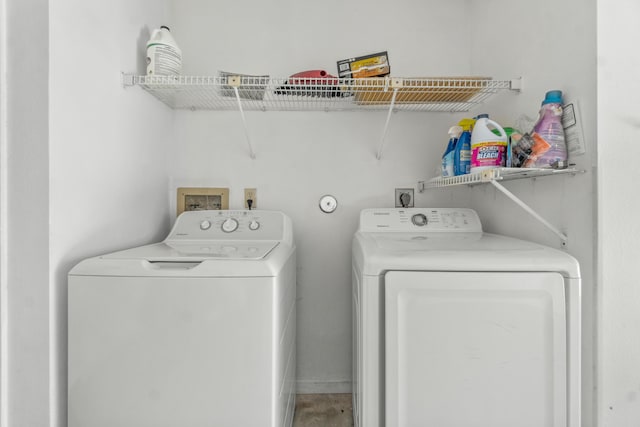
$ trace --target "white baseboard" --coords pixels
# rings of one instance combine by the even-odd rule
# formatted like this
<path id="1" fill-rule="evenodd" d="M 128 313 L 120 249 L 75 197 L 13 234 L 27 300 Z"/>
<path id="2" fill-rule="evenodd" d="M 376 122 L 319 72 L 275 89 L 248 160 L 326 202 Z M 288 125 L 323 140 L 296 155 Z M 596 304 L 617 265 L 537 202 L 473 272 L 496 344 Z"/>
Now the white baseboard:
<path id="1" fill-rule="evenodd" d="M 352 389 L 352 384 L 351 380 L 310 380 L 298 379 L 296 382 L 296 390 L 297 394 L 334 394 L 351 393 Z"/>

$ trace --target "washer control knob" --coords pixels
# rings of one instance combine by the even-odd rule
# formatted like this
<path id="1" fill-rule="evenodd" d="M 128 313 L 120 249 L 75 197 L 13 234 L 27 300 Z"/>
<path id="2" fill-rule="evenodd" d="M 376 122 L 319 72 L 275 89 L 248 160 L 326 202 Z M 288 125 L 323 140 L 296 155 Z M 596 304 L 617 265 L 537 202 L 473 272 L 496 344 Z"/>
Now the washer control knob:
<path id="1" fill-rule="evenodd" d="M 254 220 L 252 220 L 249 224 L 249 229 L 253 231 L 257 230 L 260 228 L 260 224 L 258 221 Z"/>
<path id="2" fill-rule="evenodd" d="M 225 232 L 230 233 L 234 231 L 238 228 L 238 224 L 239 225 L 237 220 L 233 218 L 228 218 L 222 223 L 221 230 Z"/>
<path id="3" fill-rule="evenodd" d="M 211 222 L 208 220 L 202 220 L 200 223 L 200 229 L 204 231 L 204 230 L 208 230 L 211 226 Z"/>
<path id="4" fill-rule="evenodd" d="M 422 227 L 427 225 L 428 221 L 427 217 L 424 214 L 420 213 L 418 214 L 414 214 L 411 219 L 413 224 L 417 226 Z"/>

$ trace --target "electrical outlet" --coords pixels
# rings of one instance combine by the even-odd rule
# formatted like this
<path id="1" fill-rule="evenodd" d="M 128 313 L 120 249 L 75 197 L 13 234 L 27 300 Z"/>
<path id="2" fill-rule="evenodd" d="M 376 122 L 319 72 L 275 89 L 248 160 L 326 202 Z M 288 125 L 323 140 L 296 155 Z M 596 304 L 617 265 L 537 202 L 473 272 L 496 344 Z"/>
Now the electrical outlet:
<path id="1" fill-rule="evenodd" d="M 244 207 L 247 209 L 257 209 L 257 189 L 255 188 L 245 188 L 244 191 Z M 250 207 L 248 201 L 251 200 L 251 205 Z"/>
<path id="2" fill-rule="evenodd" d="M 395 207 L 400 208 L 410 208 L 414 207 L 414 188 L 395 188 Z"/>

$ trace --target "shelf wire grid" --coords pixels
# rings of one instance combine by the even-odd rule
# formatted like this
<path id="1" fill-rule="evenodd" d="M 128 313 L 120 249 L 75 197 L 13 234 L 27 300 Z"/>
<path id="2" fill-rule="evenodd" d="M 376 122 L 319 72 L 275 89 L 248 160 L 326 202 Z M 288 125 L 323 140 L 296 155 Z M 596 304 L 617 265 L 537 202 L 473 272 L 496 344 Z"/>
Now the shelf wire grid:
<path id="1" fill-rule="evenodd" d="M 323 111 L 389 110 L 459 112 L 467 111 L 484 102 L 489 97 L 502 90 L 511 89 L 511 80 L 494 80 L 484 77 L 446 78 L 376 78 L 342 79 L 332 77 L 314 78 L 300 77 L 278 78 L 266 76 L 248 76 L 223 73 L 217 76 L 125 76 L 125 85 L 138 85 L 170 107 L 176 109 L 201 110 L 235 110 L 239 106 L 234 88 L 238 88 L 238 96 L 245 111 Z"/>
<path id="2" fill-rule="evenodd" d="M 492 180 L 499 181 L 505 181 L 518 179 L 542 177 L 543 176 L 567 174 L 575 174 L 585 172 L 574 168 L 562 169 L 540 168 L 494 168 L 475 173 L 449 177 L 436 177 L 424 182 L 423 180 L 419 183 L 421 188 L 437 188 L 461 185 L 471 185 L 487 183 Z"/>

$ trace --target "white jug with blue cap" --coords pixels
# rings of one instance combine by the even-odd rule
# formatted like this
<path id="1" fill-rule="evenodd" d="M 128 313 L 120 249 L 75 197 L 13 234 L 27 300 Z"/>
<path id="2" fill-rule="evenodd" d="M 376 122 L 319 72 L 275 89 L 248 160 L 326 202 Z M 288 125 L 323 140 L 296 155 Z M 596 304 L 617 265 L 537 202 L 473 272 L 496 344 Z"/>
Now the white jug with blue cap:
<path id="1" fill-rule="evenodd" d="M 162 26 L 158 29 L 154 30 L 147 44 L 146 58 L 147 66 L 147 75 L 151 76 L 156 75 L 180 75 L 182 67 L 182 59 L 181 50 L 177 45 L 167 26 Z"/>

